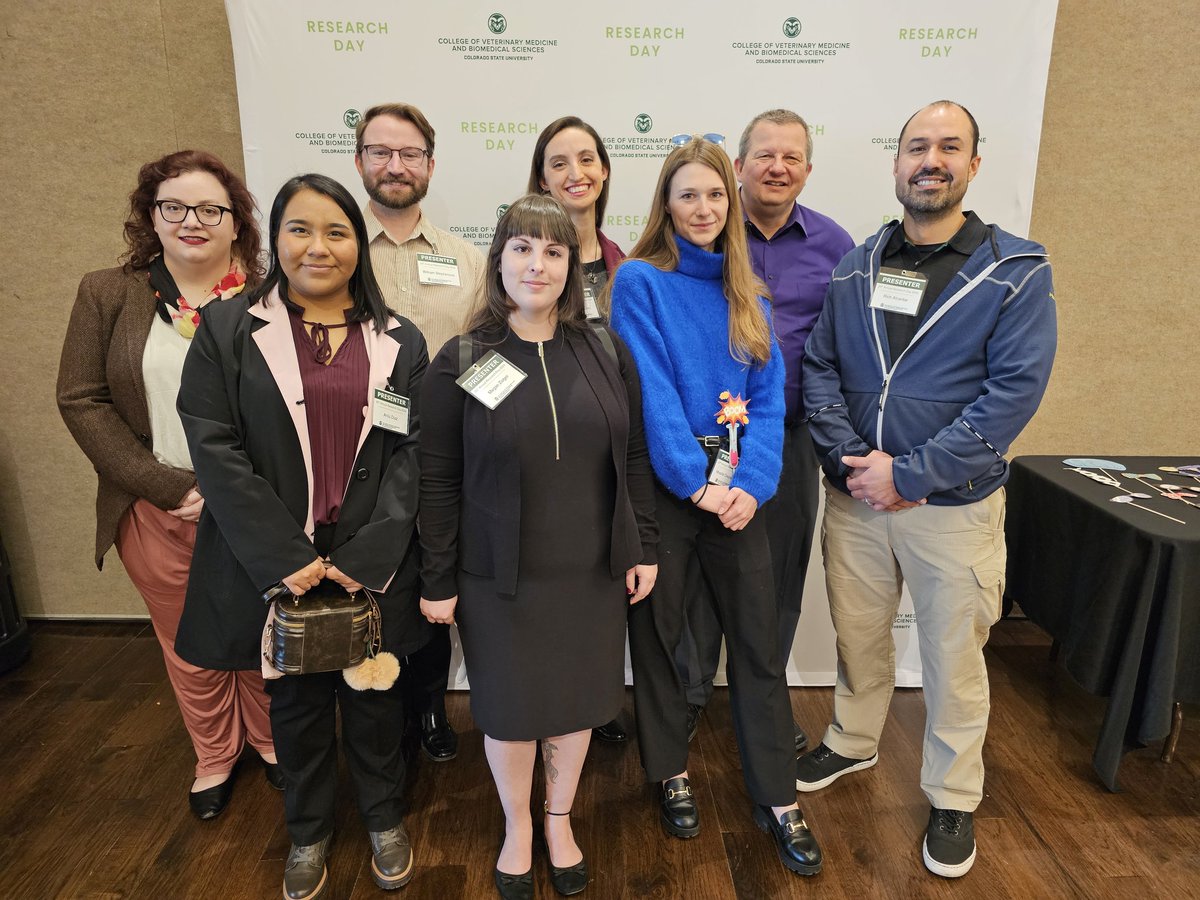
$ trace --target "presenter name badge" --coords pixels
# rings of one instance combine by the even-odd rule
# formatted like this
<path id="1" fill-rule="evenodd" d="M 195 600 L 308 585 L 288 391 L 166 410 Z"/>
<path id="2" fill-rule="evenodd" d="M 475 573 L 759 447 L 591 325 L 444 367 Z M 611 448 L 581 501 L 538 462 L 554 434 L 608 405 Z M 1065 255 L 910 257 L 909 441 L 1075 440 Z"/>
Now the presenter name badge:
<path id="1" fill-rule="evenodd" d="M 708 483 L 725 487 L 729 486 L 736 471 L 736 467 L 731 461 L 730 451 L 724 448 L 720 448 L 710 468 L 707 478 Z"/>
<path id="2" fill-rule="evenodd" d="M 373 401 L 371 414 L 373 426 L 404 435 L 409 434 L 410 406 L 410 399 L 389 388 L 382 389 L 376 388 L 373 393 Z"/>
<path id="3" fill-rule="evenodd" d="M 458 385 L 490 409 L 494 410 L 528 375 L 492 349 L 487 353 L 456 380 Z"/>
<path id="4" fill-rule="evenodd" d="M 590 319 L 600 319 L 601 317 L 598 307 L 595 287 L 589 284 L 584 284 L 584 306 L 585 318 Z"/>
<path id="5" fill-rule="evenodd" d="M 916 315 L 928 283 L 927 277 L 923 273 L 885 267 L 881 267 L 870 301 L 870 308 L 912 316 Z"/>
<path id="6" fill-rule="evenodd" d="M 461 287 L 458 263 L 456 258 L 436 255 L 418 253 L 417 258 L 418 278 L 421 285 L 449 285 L 457 287 Z"/>

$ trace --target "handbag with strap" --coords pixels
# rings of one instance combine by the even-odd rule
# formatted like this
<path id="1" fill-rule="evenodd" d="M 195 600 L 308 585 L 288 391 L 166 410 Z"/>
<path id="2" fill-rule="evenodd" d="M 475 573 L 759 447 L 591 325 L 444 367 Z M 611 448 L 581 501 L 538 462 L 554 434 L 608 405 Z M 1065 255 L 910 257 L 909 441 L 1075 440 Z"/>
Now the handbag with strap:
<path id="1" fill-rule="evenodd" d="M 266 602 L 273 603 L 264 650 L 272 666 L 283 674 L 306 674 L 342 670 L 359 665 L 377 648 L 379 640 L 379 607 L 366 590 L 349 593 L 335 582 L 324 580 L 301 596 L 295 596 L 281 582 L 263 595 Z"/>

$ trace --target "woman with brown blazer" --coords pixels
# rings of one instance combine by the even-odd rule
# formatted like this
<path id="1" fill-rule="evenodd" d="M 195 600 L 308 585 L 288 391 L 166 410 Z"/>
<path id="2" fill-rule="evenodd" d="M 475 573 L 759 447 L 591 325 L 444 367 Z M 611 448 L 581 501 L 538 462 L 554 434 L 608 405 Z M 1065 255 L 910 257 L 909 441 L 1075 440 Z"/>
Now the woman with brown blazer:
<path id="1" fill-rule="evenodd" d="M 179 151 L 141 167 L 124 231 L 129 248 L 122 266 L 90 273 L 82 279 L 66 334 L 57 384 L 58 405 L 68 428 L 98 473 L 96 565 L 114 543 L 128 574 L 145 601 L 197 760 L 189 804 L 199 819 L 213 818 L 224 809 L 232 792 L 232 770 L 247 741 L 262 757 L 270 784 L 283 788 L 270 733 L 267 698 L 259 670 L 217 671 L 192 665 L 177 656 L 174 646 L 190 568 L 198 518 L 204 506 L 175 406 L 184 358 L 204 305 L 231 297 L 261 277 L 254 201 L 242 181 L 217 158 L 201 151 Z"/>

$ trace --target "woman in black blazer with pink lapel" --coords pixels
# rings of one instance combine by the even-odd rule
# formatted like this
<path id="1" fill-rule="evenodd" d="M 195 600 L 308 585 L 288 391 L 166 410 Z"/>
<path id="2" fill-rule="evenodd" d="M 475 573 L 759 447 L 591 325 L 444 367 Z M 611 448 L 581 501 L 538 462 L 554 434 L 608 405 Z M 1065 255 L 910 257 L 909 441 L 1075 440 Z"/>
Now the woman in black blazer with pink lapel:
<path id="1" fill-rule="evenodd" d="M 259 666 L 267 609 L 261 594 L 281 582 L 298 596 L 328 578 L 350 591 L 366 587 L 377 594 L 382 620 L 382 649 L 402 657 L 422 647 L 430 631 L 417 606 L 418 555 L 415 528 L 419 479 L 417 444 L 419 386 L 429 359 L 418 328 L 387 310 L 371 270 L 365 223 L 351 195 L 339 183 L 318 174 L 287 181 L 274 201 L 270 219 L 271 266 L 264 284 L 251 298 L 229 301 L 205 315 L 185 363 L 185 385 L 178 404 L 206 505 L 198 530 L 193 566 L 176 648 L 185 659 L 214 669 Z M 284 895 L 294 900 L 321 897 L 327 886 L 325 855 L 333 829 L 336 775 L 335 706 L 341 705 L 343 741 L 361 815 L 371 836 L 373 877 L 382 888 L 400 887 L 413 875 L 413 858 L 400 816 L 404 763 L 401 751 L 402 701 L 399 688 L 352 690 L 339 672 L 282 676 L 268 682 L 277 750 L 285 775 L 287 824 L 293 845 L 285 870 Z M 373 424 L 377 390 L 390 390 L 410 399 L 407 432 Z"/>

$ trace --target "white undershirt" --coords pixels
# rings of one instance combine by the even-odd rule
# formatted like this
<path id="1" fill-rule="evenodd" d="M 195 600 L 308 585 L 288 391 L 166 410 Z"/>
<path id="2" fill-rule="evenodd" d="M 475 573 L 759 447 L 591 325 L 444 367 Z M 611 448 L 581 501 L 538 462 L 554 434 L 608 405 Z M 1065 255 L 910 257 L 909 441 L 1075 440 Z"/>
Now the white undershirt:
<path id="1" fill-rule="evenodd" d="M 165 465 L 188 470 L 193 469 L 184 431 L 176 406 L 177 397 L 180 390 L 183 362 L 191 342 L 180 335 L 172 325 L 164 322 L 156 313 L 147 339 L 142 362 L 154 456 Z"/>

